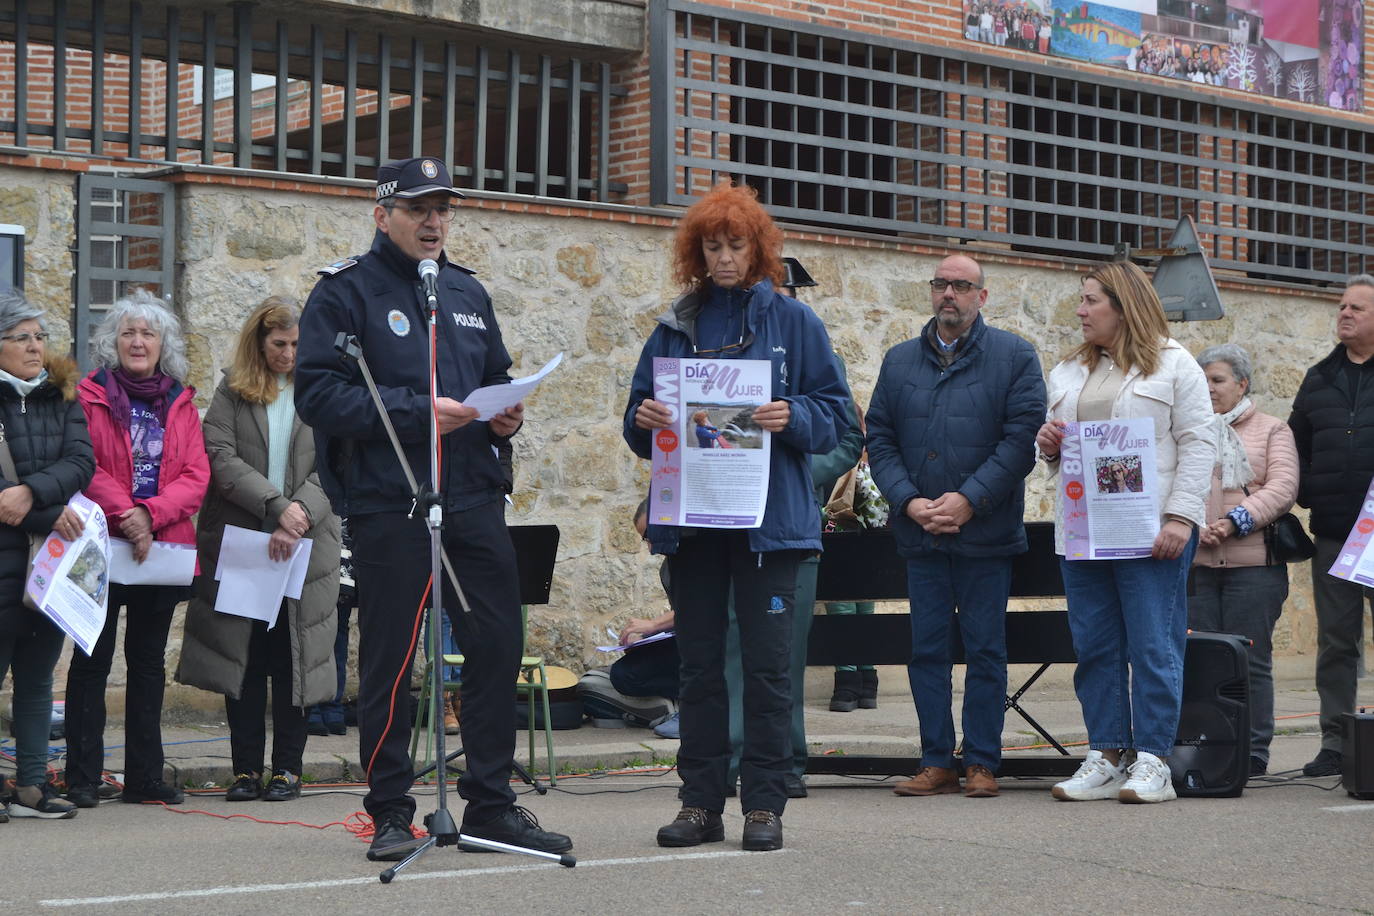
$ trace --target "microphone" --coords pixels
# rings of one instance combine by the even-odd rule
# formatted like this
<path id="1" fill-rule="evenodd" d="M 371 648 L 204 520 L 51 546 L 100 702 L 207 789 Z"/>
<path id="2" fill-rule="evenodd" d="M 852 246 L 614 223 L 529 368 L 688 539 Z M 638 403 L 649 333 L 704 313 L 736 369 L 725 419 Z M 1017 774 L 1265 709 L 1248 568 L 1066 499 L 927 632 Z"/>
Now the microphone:
<path id="1" fill-rule="evenodd" d="M 424 286 L 424 290 L 427 301 L 431 309 L 437 309 L 437 287 L 438 265 L 433 259 L 423 259 L 418 266 L 418 272 Z"/>

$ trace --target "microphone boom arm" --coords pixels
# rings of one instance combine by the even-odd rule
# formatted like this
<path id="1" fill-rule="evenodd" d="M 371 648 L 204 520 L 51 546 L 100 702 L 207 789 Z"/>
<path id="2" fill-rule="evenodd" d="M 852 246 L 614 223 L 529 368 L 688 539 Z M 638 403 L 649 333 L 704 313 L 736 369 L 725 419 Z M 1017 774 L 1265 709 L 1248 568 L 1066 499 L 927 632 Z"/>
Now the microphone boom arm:
<path id="1" fill-rule="evenodd" d="M 356 361 L 413 496 L 410 516 L 415 517 L 420 514 L 421 506 L 437 505 L 439 498 L 437 492 L 421 487 L 416 479 L 393 426 L 362 352 L 361 345 L 355 335 L 339 332 L 336 336 L 334 346 L 344 361 Z M 441 558 L 444 569 L 465 613 L 470 613 L 470 608 L 452 566 L 446 551 L 441 551 Z"/>

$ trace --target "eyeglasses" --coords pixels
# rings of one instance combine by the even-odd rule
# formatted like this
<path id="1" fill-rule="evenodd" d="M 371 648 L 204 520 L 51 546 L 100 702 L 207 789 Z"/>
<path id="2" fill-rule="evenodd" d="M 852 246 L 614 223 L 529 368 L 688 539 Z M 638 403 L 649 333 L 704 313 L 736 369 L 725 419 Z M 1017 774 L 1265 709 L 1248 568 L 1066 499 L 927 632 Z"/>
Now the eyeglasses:
<path id="1" fill-rule="evenodd" d="M 963 294 L 967 293 L 976 288 L 981 288 L 981 286 L 970 281 L 962 279 L 956 280 L 950 280 L 943 278 L 935 278 L 929 281 L 930 287 L 936 292 L 943 292 L 949 287 L 953 287 L 956 293 Z"/>
<path id="2" fill-rule="evenodd" d="M 747 314 L 741 314 L 740 333 L 735 343 L 723 344 L 714 348 L 703 348 L 697 345 L 695 338 L 695 329 L 693 335 L 693 355 L 698 356 L 713 356 L 743 350 L 751 346 L 754 341 L 754 336 L 747 328 Z"/>
<path id="3" fill-rule="evenodd" d="M 752 334 L 748 334 L 747 338 L 715 348 L 704 348 L 694 347 L 694 355 L 699 356 L 710 356 L 729 353 L 746 349 L 753 343 L 754 338 Z"/>
<path id="4" fill-rule="evenodd" d="M 445 203 L 432 205 L 420 203 L 408 203 L 406 204 L 396 204 L 392 207 L 403 210 L 411 219 L 422 223 L 427 221 L 431 212 L 436 213 L 442 222 L 452 222 L 457 208 L 450 204 Z"/>
<path id="5" fill-rule="evenodd" d="M 49 339 L 51 335 L 45 332 L 40 332 L 35 334 L 25 333 L 14 335 L 0 335 L 0 341 L 9 342 L 15 342 L 23 346 L 27 346 L 31 340 L 35 340 L 42 343 Z"/>

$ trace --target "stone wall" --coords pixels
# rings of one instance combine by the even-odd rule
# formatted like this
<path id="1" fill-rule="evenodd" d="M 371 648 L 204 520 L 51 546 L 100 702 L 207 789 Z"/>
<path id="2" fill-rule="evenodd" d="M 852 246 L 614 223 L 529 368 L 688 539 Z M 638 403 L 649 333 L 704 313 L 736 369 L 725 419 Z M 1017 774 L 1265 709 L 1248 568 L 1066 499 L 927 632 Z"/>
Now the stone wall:
<path id="1" fill-rule="evenodd" d="M 556 523 L 563 532 L 551 604 L 531 610 L 533 648 L 576 670 L 600 661 L 593 647 L 629 616 L 651 616 L 666 610 L 655 568 L 628 524 L 631 511 L 647 488 L 647 465 L 632 456 L 619 435 L 624 399 L 641 345 L 674 290 L 668 268 L 670 229 L 659 219 L 636 223 L 589 217 L 528 213 L 469 205 L 452 226 L 449 257 L 474 269 L 492 294 L 519 375 L 533 370 L 561 350 L 566 362 L 529 401 L 528 423 L 516 441 L 516 489 L 512 523 Z M 188 183 L 177 185 L 180 275 L 176 305 L 186 322 L 194 383 L 205 406 L 243 318 L 267 294 L 306 298 L 318 267 L 367 248 L 372 234 L 371 202 L 355 197 Z M 821 285 L 804 296 L 830 328 L 860 401 L 868 399 L 885 349 L 913 334 L 930 314 L 927 282 L 939 258 L 879 244 L 834 244 L 803 236 L 788 243 Z M 1284 417 L 1306 367 L 1331 349 L 1335 299 L 1225 288 L 1226 320 L 1175 326 L 1176 336 L 1193 351 L 1224 341 L 1241 341 L 1256 358 L 1254 396 L 1260 408 Z M 64 320 L 69 294 L 74 175 L 0 168 L 0 220 L 27 226 L 29 293 Z M 990 297 L 984 313 L 992 323 L 1034 341 L 1047 369 L 1076 343 L 1078 275 L 1073 266 L 1029 266 L 991 253 L 984 258 Z M 1312 653 L 1315 639 L 1307 565 L 1293 566 L 1293 592 L 1275 638 L 1281 654 Z M 1053 498 L 1042 470 L 1027 482 L 1030 517 L 1050 519 Z M 179 623 L 167 654 L 171 671 L 179 648 Z"/>
<path id="2" fill-rule="evenodd" d="M 647 465 L 632 456 L 619 435 L 625 395 L 642 342 L 675 289 L 668 272 L 669 228 L 595 219 L 468 208 L 455 220 L 448 247 L 450 257 L 476 270 L 493 297 L 518 374 L 532 371 L 561 350 L 566 362 L 529 401 L 529 420 L 516 442 L 516 489 L 512 523 L 557 523 L 563 532 L 551 603 L 531 613 L 534 646 L 570 668 L 597 663 L 593 647 L 628 616 L 649 616 L 665 610 L 655 568 L 628 525 L 630 512 L 647 488 Z M 233 332 L 252 305 L 271 292 L 306 296 L 317 266 L 366 249 L 371 234 L 370 203 L 359 200 L 185 185 L 180 188 L 184 308 L 195 344 L 197 385 L 208 391 L 210 377 L 227 361 Z M 787 251 L 802 259 L 821 286 L 805 296 L 829 327 L 861 401 L 871 392 L 884 351 L 912 334 L 929 316 L 928 280 L 939 258 L 890 249 L 793 241 Z M 1329 351 L 1333 337 L 1334 299 L 1227 289 L 1223 294 L 1229 316 L 1221 321 L 1173 326 L 1179 339 L 1194 352 L 1218 342 L 1241 341 L 1256 358 L 1254 397 L 1260 408 L 1284 417 L 1306 367 Z M 1036 343 L 1047 370 L 1077 342 L 1077 271 L 999 262 L 985 258 L 990 296 L 985 313 L 990 322 L 1021 334 Z M 1311 652 L 1315 640 L 1306 565 L 1293 567 L 1293 593 L 1275 639 L 1282 652 Z M 1053 499 L 1044 472 L 1037 469 L 1028 482 L 1030 517 L 1050 519 Z"/>
<path id="3" fill-rule="evenodd" d="M 44 308 L 48 314 L 47 324 L 54 337 L 49 346 L 57 352 L 69 351 L 71 338 L 70 320 L 73 298 L 74 257 L 69 251 L 75 235 L 76 174 L 69 172 L 0 167 L 0 222 L 23 226 L 25 230 L 25 293 L 31 302 Z"/>

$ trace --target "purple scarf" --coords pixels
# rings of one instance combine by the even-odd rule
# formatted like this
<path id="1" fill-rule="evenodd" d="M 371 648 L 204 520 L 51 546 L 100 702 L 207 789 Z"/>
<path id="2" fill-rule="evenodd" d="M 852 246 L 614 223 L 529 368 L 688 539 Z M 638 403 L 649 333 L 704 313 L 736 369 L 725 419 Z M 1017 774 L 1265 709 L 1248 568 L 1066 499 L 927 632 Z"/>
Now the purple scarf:
<path id="1" fill-rule="evenodd" d="M 105 387 L 113 419 L 127 430 L 130 424 L 130 397 L 147 402 L 156 414 L 161 424 L 165 427 L 169 403 L 167 395 L 175 383 L 174 379 L 158 370 L 147 378 L 132 378 L 121 368 L 106 370 Z"/>

